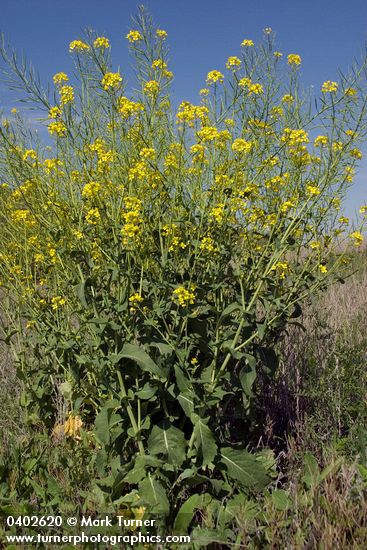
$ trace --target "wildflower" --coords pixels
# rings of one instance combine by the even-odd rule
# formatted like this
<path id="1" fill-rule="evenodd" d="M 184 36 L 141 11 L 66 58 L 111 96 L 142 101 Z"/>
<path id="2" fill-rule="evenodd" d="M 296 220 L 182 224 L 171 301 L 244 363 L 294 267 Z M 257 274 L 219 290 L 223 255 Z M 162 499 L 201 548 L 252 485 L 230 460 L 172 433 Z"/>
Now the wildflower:
<path id="1" fill-rule="evenodd" d="M 294 97 L 290 94 L 285 94 L 282 98 L 281 100 L 282 102 L 290 104 L 294 102 Z"/>
<path id="2" fill-rule="evenodd" d="M 229 57 L 226 64 L 226 68 L 229 69 L 234 69 L 238 68 L 241 64 L 241 62 L 239 58 L 235 56 L 230 56 L 232 57 Z"/>
<path id="3" fill-rule="evenodd" d="M 51 299 L 51 306 L 52 310 L 56 310 L 65 305 L 66 303 L 66 299 L 60 296 L 56 296 Z"/>
<path id="4" fill-rule="evenodd" d="M 125 119 L 136 114 L 144 109 L 144 106 L 140 103 L 135 102 L 123 96 L 121 96 L 118 100 L 118 110 L 122 116 Z"/>
<path id="5" fill-rule="evenodd" d="M 338 90 L 338 86 L 337 82 L 332 81 L 328 80 L 323 83 L 321 89 L 322 93 L 326 93 L 328 92 L 332 93 L 337 91 Z"/>
<path id="6" fill-rule="evenodd" d="M 130 312 L 134 312 L 141 302 L 143 302 L 143 299 L 139 293 L 135 293 L 129 297 Z"/>
<path id="7" fill-rule="evenodd" d="M 224 79 L 224 75 L 219 71 L 217 70 L 213 70 L 208 73 L 206 81 L 209 84 L 214 84 L 218 82 L 223 83 Z"/>
<path id="8" fill-rule="evenodd" d="M 275 271 L 279 276 L 280 279 L 283 280 L 285 279 L 287 274 L 290 270 L 290 265 L 286 262 L 278 262 L 271 267 L 271 271 Z"/>
<path id="9" fill-rule="evenodd" d="M 364 239 L 363 235 L 358 231 L 356 231 L 352 233 L 351 232 L 350 236 L 354 241 L 354 245 L 358 247 L 361 246 L 362 243 Z"/>
<path id="10" fill-rule="evenodd" d="M 102 48 L 106 49 L 110 47 L 109 39 L 105 37 L 97 37 L 94 41 L 93 45 L 94 45 L 95 48 Z"/>
<path id="11" fill-rule="evenodd" d="M 63 122 L 59 121 L 54 121 L 56 122 L 51 122 L 48 127 L 48 130 L 51 135 L 55 135 L 59 137 L 61 137 L 65 136 L 67 130 L 66 127 Z"/>
<path id="12" fill-rule="evenodd" d="M 89 45 L 84 42 L 80 40 L 73 40 L 69 45 L 69 50 L 70 52 L 74 52 L 74 51 L 82 53 L 87 51 L 90 49 Z"/>
<path id="13" fill-rule="evenodd" d="M 54 106 L 55 107 L 51 107 L 49 110 L 48 118 L 52 119 L 56 119 L 61 116 L 61 110 L 58 106 Z"/>
<path id="14" fill-rule="evenodd" d="M 201 130 L 197 132 L 198 137 L 203 141 L 212 141 L 217 138 L 218 138 L 219 134 L 218 129 L 214 127 L 206 126 Z"/>
<path id="15" fill-rule="evenodd" d="M 97 198 L 101 189 L 101 184 L 97 182 L 90 182 L 86 184 L 85 185 L 82 191 L 82 195 L 84 198 L 91 199 Z"/>
<path id="16" fill-rule="evenodd" d="M 209 94 L 209 89 L 205 88 L 204 88 L 200 90 L 200 95 L 204 97 L 208 96 Z"/>
<path id="17" fill-rule="evenodd" d="M 63 82 L 67 82 L 69 79 L 67 75 L 63 72 L 58 72 L 60 73 L 56 73 L 53 77 L 53 81 L 55 84 L 59 84 Z"/>
<path id="18" fill-rule="evenodd" d="M 118 89 L 120 86 L 122 82 L 122 78 L 119 73 L 106 73 L 103 77 L 101 83 L 104 89 L 105 90 L 109 90 L 110 88 L 114 89 Z"/>
<path id="19" fill-rule="evenodd" d="M 259 95 L 263 93 L 263 87 L 262 85 L 258 83 L 253 83 L 255 84 L 251 84 L 248 86 L 248 90 L 250 95 L 252 94 Z"/>
<path id="20" fill-rule="evenodd" d="M 323 135 L 319 135 L 321 136 L 317 136 L 314 141 L 314 146 L 317 147 L 322 147 L 327 145 L 328 143 L 328 137 Z"/>
<path id="21" fill-rule="evenodd" d="M 198 364 L 198 359 L 195 357 L 194 357 L 190 360 L 190 364 L 194 366 Z"/>
<path id="22" fill-rule="evenodd" d="M 281 58 L 283 55 L 281 52 L 277 51 L 275 51 L 273 55 L 277 58 Z"/>
<path id="23" fill-rule="evenodd" d="M 26 150 L 23 155 L 23 159 L 24 161 L 33 160 L 37 160 L 37 152 L 32 149 L 28 150 Z"/>
<path id="24" fill-rule="evenodd" d="M 239 138 L 235 140 L 234 141 L 232 145 L 232 150 L 236 152 L 243 153 L 248 153 L 251 149 L 253 144 L 252 143 L 240 138 Z"/>
<path id="25" fill-rule="evenodd" d="M 244 39 L 241 44 L 241 46 L 246 47 L 250 47 L 254 46 L 254 44 L 253 40 L 249 39 Z"/>
<path id="26" fill-rule="evenodd" d="M 161 59 L 157 59 L 152 62 L 152 68 L 155 69 L 166 69 L 168 64 Z"/>
<path id="27" fill-rule="evenodd" d="M 360 214 L 366 214 L 367 212 L 367 205 L 363 205 L 363 207 L 362 205 L 359 211 Z"/>
<path id="28" fill-rule="evenodd" d="M 321 244 L 320 241 L 311 241 L 309 244 L 310 248 L 314 250 L 320 248 Z"/>
<path id="29" fill-rule="evenodd" d="M 159 84 L 158 82 L 154 80 L 150 80 L 149 82 L 148 80 L 144 86 L 144 91 L 147 95 L 152 96 L 156 95 L 158 93 L 159 89 Z"/>
<path id="30" fill-rule="evenodd" d="M 212 208 L 210 212 L 209 213 L 215 220 L 218 224 L 222 223 L 224 216 L 224 203 L 219 203 L 216 207 Z"/>
<path id="31" fill-rule="evenodd" d="M 359 149 L 355 148 L 356 149 L 352 149 L 349 154 L 353 158 L 355 158 L 359 160 L 362 159 L 362 153 Z"/>
<path id="32" fill-rule="evenodd" d="M 250 78 L 246 77 L 245 77 L 241 79 L 240 79 L 238 83 L 240 87 L 244 88 L 248 88 L 252 83 Z"/>
<path id="33" fill-rule="evenodd" d="M 346 166 L 345 169 L 345 175 L 346 181 L 347 181 L 352 184 L 355 173 L 355 172 L 354 168 L 351 166 Z"/>
<path id="34" fill-rule="evenodd" d="M 346 96 L 353 97 L 357 95 L 357 90 L 356 90 L 353 88 L 349 87 L 344 90 L 344 93 Z"/>
<path id="35" fill-rule="evenodd" d="M 157 29 L 156 32 L 156 36 L 161 39 L 164 40 L 166 39 L 168 35 L 166 31 L 162 29 Z"/>
<path id="36" fill-rule="evenodd" d="M 343 216 L 338 219 L 339 223 L 344 224 L 346 224 L 346 226 L 349 222 L 349 218 L 348 218 L 344 216 Z"/>
<path id="37" fill-rule="evenodd" d="M 15 115 L 16 113 L 17 115 L 18 111 L 16 108 L 12 108 L 11 111 L 11 113 Z"/>
<path id="38" fill-rule="evenodd" d="M 321 273 L 327 273 L 328 271 L 327 267 L 325 266 L 327 265 L 321 264 L 320 263 L 318 267 Z"/>
<path id="39" fill-rule="evenodd" d="M 206 252 L 211 253 L 217 250 L 216 246 L 215 245 L 215 241 L 210 237 L 204 237 L 201 242 L 200 245 L 200 249 Z"/>
<path id="40" fill-rule="evenodd" d="M 195 291 L 195 286 L 191 285 L 189 289 L 189 290 L 182 286 L 177 288 L 173 291 L 172 297 L 174 301 L 176 301 L 180 307 L 186 307 L 191 304 L 194 304 L 195 298 L 194 289 Z"/>
<path id="41" fill-rule="evenodd" d="M 289 54 L 287 57 L 287 61 L 290 66 L 296 67 L 300 65 L 301 65 L 301 59 L 300 55 L 296 54 Z"/>
<path id="42" fill-rule="evenodd" d="M 66 436 L 74 437 L 76 439 L 80 439 L 79 433 L 83 425 L 82 418 L 81 420 L 80 416 L 75 416 L 70 413 L 68 418 L 66 422 L 64 423 L 63 428 L 64 432 Z"/>
<path id="43" fill-rule="evenodd" d="M 100 220 L 100 213 L 98 209 L 99 208 L 93 208 L 87 211 L 85 218 L 86 222 L 91 225 L 96 225 Z"/>
<path id="44" fill-rule="evenodd" d="M 50 174 L 53 171 L 58 169 L 58 167 L 63 165 L 62 161 L 56 158 L 51 158 L 53 159 L 45 159 L 43 165 L 44 163 L 46 173 Z"/>
<path id="45" fill-rule="evenodd" d="M 61 100 L 61 104 L 64 105 L 70 103 L 74 101 L 74 92 L 73 87 L 68 85 L 65 85 L 61 87 L 59 91 Z"/>
<path id="46" fill-rule="evenodd" d="M 332 145 L 332 149 L 334 152 L 338 152 L 342 150 L 343 148 L 343 143 L 340 141 L 334 141 Z"/>
<path id="47" fill-rule="evenodd" d="M 306 188 L 307 193 L 310 195 L 316 196 L 320 194 L 321 192 L 318 186 L 312 185 L 307 185 Z"/>
<path id="48" fill-rule="evenodd" d="M 142 40 L 143 37 L 142 37 L 141 33 L 137 30 L 130 30 L 128 34 L 126 36 L 127 40 L 131 43 L 134 43 Z"/>

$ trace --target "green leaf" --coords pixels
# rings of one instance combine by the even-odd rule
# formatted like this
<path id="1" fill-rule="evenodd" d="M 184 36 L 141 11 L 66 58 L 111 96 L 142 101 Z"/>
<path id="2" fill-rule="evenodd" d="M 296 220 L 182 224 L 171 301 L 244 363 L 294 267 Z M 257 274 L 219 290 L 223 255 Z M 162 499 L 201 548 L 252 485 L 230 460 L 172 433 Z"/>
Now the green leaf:
<path id="1" fill-rule="evenodd" d="M 202 419 L 195 415 L 193 415 L 197 418 L 193 418 L 194 426 L 193 435 L 194 433 L 194 444 L 197 451 L 197 455 L 201 460 L 201 466 L 205 467 L 213 462 L 217 454 L 217 446 L 213 435 L 210 429 L 207 425 L 207 421 L 210 419 Z"/>
<path id="2" fill-rule="evenodd" d="M 151 455 L 162 456 L 171 464 L 175 466 L 180 466 L 184 461 L 186 457 L 186 441 L 183 432 L 171 425 L 170 421 L 166 420 L 159 425 L 154 426 L 148 440 L 148 448 Z"/>
<path id="3" fill-rule="evenodd" d="M 86 298 L 86 285 L 88 281 L 88 280 L 89 279 L 85 280 L 80 283 L 75 287 L 76 293 L 80 301 L 84 308 L 88 308 L 88 304 Z"/>
<path id="4" fill-rule="evenodd" d="M 262 489 L 268 484 L 269 480 L 264 467 L 257 459 L 256 456 L 244 450 L 233 449 L 232 447 L 221 448 L 221 462 L 226 466 L 229 477 L 237 481 L 243 486 L 247 488 Z"/>
<path id="5" fill-rule="evenodd" d="M 166 374 L 162 368 L 157 365 L 145 351 L 141 346 L 134 344 L 124 344 L 122 351 L 118 355 L 118 360 L 125 358 L 133 361 L 138 364 L 143 371 L 149 372 L 156 375 L 165 381 L 166 377 Z"/>
<path id="6" fill-rule="evenodd" d="M 139 493 L 143 501 L 143 502 L 147 504 L 149 513 L 158 514 L 168 514 L 170 507 L 168 499 L 164 488 L 160 482 L 154 477 L 149 473 L 147 478 L 139 483 Z"/>
<path id="7" fill-rule="evenodd" d="M 246 396 L 249 397 L 252 395 L 252 388 L 257 376 L 256 370 L 251 368 L 250 366 L 247 366 L 240 370 L 239 378 L 241 385 L 242 388 Z"/>
<path id="8" fill-rule="evenodd" d="M 192 413 L 194 413 L 195 406 L 192 398 L 192 394 L 188 392 L 186 392 L 178 395 L 177 399 L 179 402 L 185 414 L 188 418 L 191 418 Z"/>
<path id="9" fill-rule="evenodd" d="M 190 524 L 197 509 L 198 510 L 203 510 L 209 504 L 212 499 L 211 495 L 206 493 L 202 495 L 196 494 L 192 495 L 180 508 L 178 512 L 174 521 L 174 525 L 173 529 L 175 533 L 187 533 Z"/>
<path id="10" fill-rule="evenodd" d="M 274 506 L 277 510 L 284 511 L 290 508 L 292 504 L 292 501 L 289 497 L 286 491 L 282 489 L 278 489 L 280 490 L 276 490 L 271 493 L 271 499 L 273 503 Z"/>
<path id="11" fill-rule="evenodd" d="M 110 443 L 110 428 L 111 416 L 113 412 L 117 407 L 121 407 L 120 401 L 114 399 L 107 402 L 96 417 L 95 422 L 94 432 L 97 438 L 102 444 L 107 445 Z"/>

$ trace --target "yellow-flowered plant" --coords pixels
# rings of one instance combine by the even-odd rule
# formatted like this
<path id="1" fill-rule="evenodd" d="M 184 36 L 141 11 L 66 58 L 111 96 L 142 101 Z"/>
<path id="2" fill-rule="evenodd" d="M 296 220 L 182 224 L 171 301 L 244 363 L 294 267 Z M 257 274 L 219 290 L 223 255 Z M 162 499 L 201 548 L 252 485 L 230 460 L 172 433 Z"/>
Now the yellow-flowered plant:
<path id="1" fill-rule="evenodd" d="M 260 423 L 253 396 L 261 394 L 261 380 L 271 380 L 277 365 L 276 349 L 280 337 L 309 296 L 347 272 L 346 257 L 350 248 L 363 245 L 364 225 L 347 220 L 342 204 L 362 157 L 367 128 L 365 65 L 354 67 L 349 78 L 325 82 L 316 99 L 301 92 L 298 53 L 283 57 L 276 49 L 272 29 L 265 29 L 262 44 L 245 38 L 235 55 L 219 60 L 217 68 L 205 75 L 195 99 L 171 99 L 166 30 L 155 28 L 143 10 L 126 36 L 134 61 L 136 82 L 116 70 L 110 58 L 110 40 L 87 31 L 85 38 L 70 43 L 74 68 L 72 86 L 66 73 L 54 73 L 49 95 L 32 73 L 4 49 L 1 57 L 24 79 L 26 95 L 42 109 L 50 137 L 43 143 L 39 135 L 24 127 L 21 115 L 10 116 L 0 127 L 0 281 L 6 339 L 13 347 L 25 390 L 23 404 L 38 427 L 57 441 L 61 433 L 71 455 L 80 451 L 80 467 L 94 482 L 92 493 L 104 507 L 135 506 L 147 513 L 171 519 L 192 494 L 208 494 L 214 508 L 235 493 L 262 489 L 267 483 L 268 459 L 241 450 L 251 442 L 247 434 Z M 42 490 L 50 485 L 50 473 L 43 473 Z M 41 489 L 28 500 L 39 502 Z M 360 208 L 366 222 L 367 206 Z M 243 473 L 248 462 L 251 475 Z"/>

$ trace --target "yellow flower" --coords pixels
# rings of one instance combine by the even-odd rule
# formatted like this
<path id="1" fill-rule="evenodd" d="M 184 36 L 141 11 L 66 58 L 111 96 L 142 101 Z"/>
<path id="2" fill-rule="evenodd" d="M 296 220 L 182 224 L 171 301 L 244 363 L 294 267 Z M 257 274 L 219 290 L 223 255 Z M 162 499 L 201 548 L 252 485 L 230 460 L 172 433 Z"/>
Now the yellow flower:
<path id="1" fill-rule="evenodd" d="M 54 106 L 55 107 L 51 107 L 49 110 L 48 118 L 52 119 L 56 119 L 61 116 L 61 110 L 58 106 Z"/>
<path id="2" fill-rule="evenodd" d="M 356 231 L 352 233 L 351 232 L 350 236 L 354 241 L 354 245 L 358 247 L 361 246 L 362 243 L 364 239 L 363 235 L 358 231 Z"/>
<path id="3" fill-rule="evenodd" d="M 128 34 L 126 36 L 127 40 L 131 43 L 134 43 L 139 41 L 143 38 L 141 34 L 138 30 L 130 30 Z"/>
<path id="4" fill-rule="evenodd" d="M 56 122 L 51 122 L 48 127 L 48 130 L 51 135 L 55 135 L 59 137 L 61 137 L 65 136 L 67 130 L 66 127 L 63 122 L 59 121 L 54 121 Z"/>
<path id="5" fill-rule="evenodd" d="M 118 110 L 124 119 L 128 118 L 133 115 L 136 114 L 144 109 L 144 106 L 140 103 L 135 102 L 123 96 L 121 96 L 118 100 Z"/>
<path id="6" fill-rule="evenodd" d="M 132 312 L 136 311 L 136 309 L 143 300 L 142 296 L 138 293 L 135 293 L 129 297 L 129 299 L 130 311 Z"/>
<path id="7" fill-rule="evenodd" d="M 321 273 L 327 273 L 328 271 L 327 267 L 325 266 L 327 265 L 321 264 L 320 263 L 318 267 Z"/>
<path id="8" fill-rule="evenodd" d="M 338 219 L 339 223 L 344 224 L 348 224 L 349 222 L 349 218 L 343 216 Z"/>
<path id="9" fill-rule="evenodd" d="M 349 154 L 353 158 L 360 159 L 358 160 L 362 159 L 362 155 L 363 156 L 360 150 L 355 148 L 356 149 L 352 149 Z"/>
<path id="10" fill-rule="evenodd" d="M 223 83 L 224 79 L 224 75 L 219 71 L 217 70 L 213 70 L 208 73 L 207 78 L 206 80 L 207 84 L 214 84 L 218 82 Z"/>
<path id="11" fill-rule="evenodd" d="M 271 271 L 276 271 L 276 272 L 279 276 L 280 279 L 283 280 L 285 279 L 287 274 L 290 270 L 290 267 L 288 263 L 286 262 L 278 262 L 271 267 Z"/>
<path id="12" fill-rule="evenodd" d="M 206 252 L 207 252 L 211 253 L 216 251 L 217 249 L 215 242 L 211 237 L 204 237 L 201 242 L 200 245 L 200 249 Z"/>
<path id="13" fill-rule="evenodd" d="M 252 83 L 250 78 L 246 77 L 245 77 L 241 79 L 240 79 L 238 83 L 240 87 L 244 88 L 248 88 Z"/>
<path id="14" fill-rule="evenodd" d="M 82 191 L 82 196 L 88 199 L 92 199 L 97 197 L 99 195 L 101 188 L 101 184 L 97 182 L 90 182 L 86 184 L 85 185 Z"/>
<path id="15" fill-rule="evenodd" d="M 289 54 L 287 57 L 287 61 L 289 65 L 296 67 L 300 65 L 301 65 L 301 59 L 300 55 L 296 54 Z"/>
<path id="16" fill-rule="evenodd" d="M 167 38 L 168 35 L 166 31 L 162 29 L 158 29 L 157 28 L 156 33 L 157 38 L 159 38 L 163 40 Z"/>
<path id="17" fill-rule="evenodd" d="M 283 55 L 281 52 L 277 51 L 275 51 L 273 55 L 277 58 L 281 58 Z"/>
<path id="18" fill-rule="evenodd" d="M 321 136 L 317 136 L 314 141 L 314 146 L 317 147 L 322 147 L 327 145 L 328 143 L 328 137 L 323 135 L 319 135 Z"/>
<path id="19" fill-rule="evenodd" d="M 195 291 L 195 286 L 191 285 L 189 289 L 189 290 L 184 287 L 179 287 L 174 290 L 172 295 L 172 299 L 181 307 L 186 307 L 191 304 L 194 304 L 195 298 L 194 289 Z"/>
<path id="20" fill-rule="evenodd" d="M 247 47 L 251 47 L 255 45 L 254 44 L 253 40 L 249 39 L 244 39 L 241 44 L 241 46 Z"/>
<path id="21" fill-rule="evenodd" d="M 201 130 L 197 132 L 198 137 L 203 141 L 212 141 L 217 138 L 218 138 L 219 134 L 218 129 L 214 127 L 210 127 L 208 126 L 206 127 L 205 127 Z"/>
<path id="22" fill-rule="evenodd" d="M 60 73 L 56 73 L 53 77 L 53 81 L 55 84 L 59 84 L 63 82 L 67 82 L 69 79 L 67 75 L 63 72 L 58 72 Z"/>
<path id="23" fill-rule="evenodd" d="M 95 48 L 104 48 L 106 49 L 110 47 L 109 39 L 105 37 L 97 37 L 94 41 L 93 45 L 94 45 Z"/>
<path id="24" fill-rule="evenodd" d="M 18 110 L 16 108 L 12 108 L 11 111 L 12 114 L 17 114 L 18 112 Z"/>
<path id="25" fill-rule="evenodd" d="M 357 91 L 353 88 L 349 87 L 350 88 L 346 88 L 344 92 L 347 96 L 353 97 L 357 95 Z"/>
<path id="26" fill-rule="evenodd" d="M 200 95 L 204 97 L 208 96 L 209 94 L 209 89 L 205 88 L 204 88 L 200 90 Z"/>
<path id="27" fill-rule="evenodd" d="M 80 439 L 79 434 L 81 429 L 83 425 L 83 423 L 80 417 L 79 416 L 75 416 L 70 413 L 68 418 L 66 422 L 64 423 L 63 428 L 65 435 L 72 437 L 76 439 Z"/>
<path id="28" fill-rule="evenodd" d="M 306 188 L 307 193 L 311 195 L 316 196 L 320 194 L 321 193 L 320 188 L 314 185 L 307 185 Z"/>
<path id="29" fill-rule="evenodd" d="M 290 104 L 294 102 L 294 97 L 290 94 L 286 94 L 282 97 L 281 101 L 285 103 L 289 103 Z"/>
<path id="30" fill-rule="evenodd" d="M 80 40 L 73 40 L 69 45 L 69 51 L 72 52 L 76 51 L 77 52 L 85 52 L 89 50 L 90 49 L 89 45 L 84 42 Z"/>
<path id="31" fill-rule="evenodd" d="M 147 81 L 144 86 L 144 91 L 147 95 L 152 96 L 156 95 L 158 93 L 159 89 L 159 83 L 155 80 L 149 80 L 151 81 Z"/>
<path id="32" fill-rule="evenodd" d="M 86 222 L 91 225 L 96 225 L 100 220 L 100 213 L 98 209 L 99 208 L 93 208 L 87 211 L 85 218 Z"/>
<path id="33" fill-rule="evenodd" d="M 360 214 L 366 214 L 367 212 L 367 205 L 363 205 L 363 207 L 362 205 L 359 211 Z"/>
<path id="34" fill-rule="evenodd" d="M 73 87 L 68 85 L 65 85 L 61 87 L 59 91 L 61 100 L 61 104 L 64 105 L 70 103 L 74 101 L 74 92 Z"/>
<path id="35" fill-rule="evenodd" d="M 259 95 L 263 93 L 263 86 L 259 83 L 253 83 L 255 84 L 251 84 L 248 86 L 248 90 L 250 95 L 252 94 Z"/>
<path id="36" fill-rule="evenodd" d="M 252 143 L 240 138 L 239 138 L 235 140 L 234 141 L 232 145 L 232 150 L 236 152 L 243 153 L 248 153 L 251 149 L 253 144 Z"/>
<path id="37" fill-rule="evenodd" d="M 321 89 L 322 93 L 324 93 L 331 92 L 329 93 L 335 92 L 338 90 L 338 86 L 337 82 L 332 81 L 328 80 L 323 83 Z"/>
<path id="38" fill-rule="evenodd" d="M 118 89 L 120 86 L 122 82 L 122 78 L 119 73 L 106 73 L 103 77 L 101 83 L 104 89 L 105 90 L 109 90 L 110 88 L 114 89 Z"/>
<path id="39" fill-rule="evenodd" d="M 222 223 L 224 216 L 224 203 L 219 203 L 216 207 L 212 208 L 210 212 L 209 213 L 215 220 L 218 224 Z"/>
<path id="40" fill-rule="evenodd" d="M 37 152 L 32 149 L 28 150 L 26 150 L 23 155 L 23 159 L 24 161 L 33 160 L 37 160 Z"/>
<path id="41" fill-rule="evenodd" d="M 66 304 L 66 300 L 62 297 L 60 296 L 56 296 L 51 299 L 51 306 L 52 310 L 56 310 L 65 305 Z"/>
<path id="42" fill-rule="evenodd" d="M 235 56 L 232 56 L 228 58 L 226 65 L 227 69 L 234 69 L 238 68 L 241 64 L 241 62 L 239 58 Z"/>

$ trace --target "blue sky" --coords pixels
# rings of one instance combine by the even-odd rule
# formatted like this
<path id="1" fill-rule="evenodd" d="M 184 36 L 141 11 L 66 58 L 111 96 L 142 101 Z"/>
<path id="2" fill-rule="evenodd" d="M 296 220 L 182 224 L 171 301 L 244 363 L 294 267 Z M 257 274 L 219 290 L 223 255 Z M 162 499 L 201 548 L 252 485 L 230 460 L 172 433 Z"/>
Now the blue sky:
<path id="1" fill-rule="evenodd" d="M 271 26 L 277 37 L 278 49 L 285 53 L 299 53 L 302 58 L 302 81 L 306 87 L 313 85 L 318 89 L 324 80 L 338 79 L 338 69 L 347 72 L 354 58 L 361 58 L 365 48 L 367 33 L 367 0 L 186 0 L 147 0 L 143 3 L 149 10 L 157 24 L 169 33 L 171 67 L 175 75 L 173 92 L 179 101 L 185 99 L 197 101 L 197 90 L 203 87 L 208 70 L 223 67 L 227 56 L 238 54 L 240 42 L 245 38 L 261 41 L 263 28 Z M 139 2 L 127 0 L 0 0 L 1 13 L 0 28 L 10 43 L 17 51 L 25 53 L 39 71 L 41 78 L 46 82 L 58 71 L 70 72 L 72 66 L 68 51 L 68 42 L 80 36 L 83 29 L 89 27 L 110 38 L 113 49 L 113 59 L 123 72 L 128 72 L 129 59 L 125 36 L 131 26 L 131 16 L 136 13 Z M 352 215 L 361 203 L 367 203 L 367 163 L 365 162 L 357 179 L 355 187 L 350 193 L 346 207 L 347 214 Z M 0 106 L 6 111 L 13 105 L 11 97 L 0 83 Z M 362 149 L 367 158 L 367 146 Z"/>

